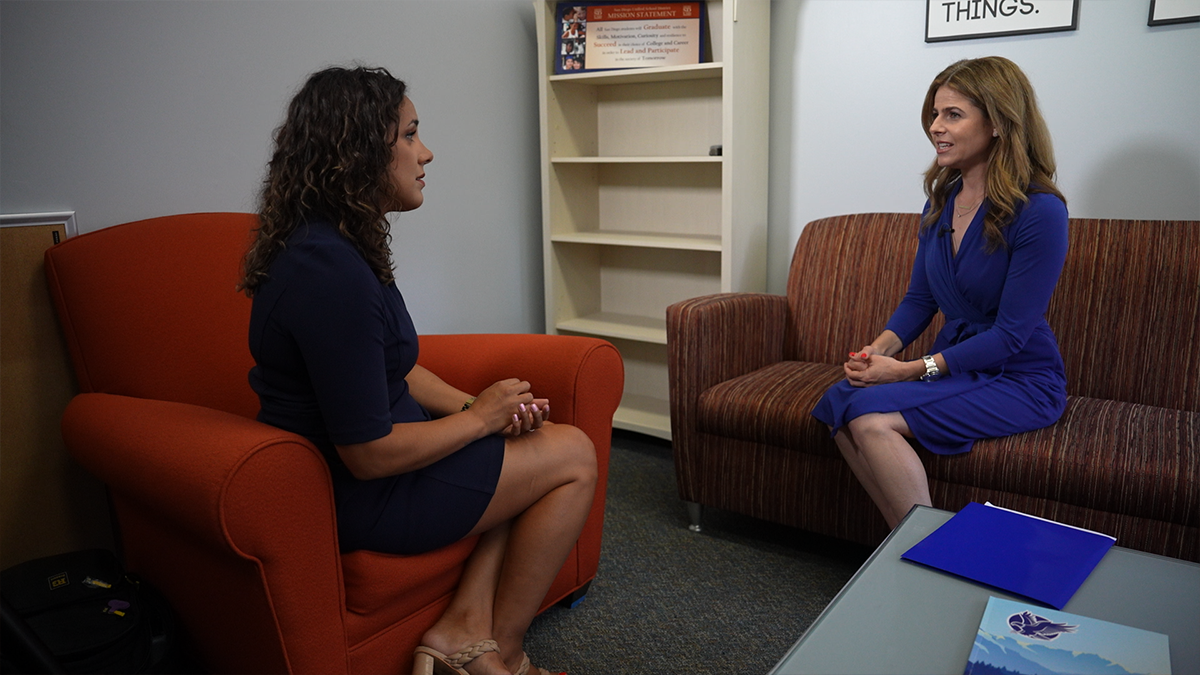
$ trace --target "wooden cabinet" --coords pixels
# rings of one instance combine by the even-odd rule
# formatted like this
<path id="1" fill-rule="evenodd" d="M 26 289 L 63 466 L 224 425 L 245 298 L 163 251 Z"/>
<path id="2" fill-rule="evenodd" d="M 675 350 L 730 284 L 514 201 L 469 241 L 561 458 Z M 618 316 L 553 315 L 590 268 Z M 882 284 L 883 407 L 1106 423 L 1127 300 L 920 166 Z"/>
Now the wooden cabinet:
<path id="1" fill-rule="evenodd" d="M 664 309 L 673 302 L 710 293 L 765 290 L 766 276 L 770 2 L 766 0 L 707 1 L 712 61 L 694 65 L 554 75 L 557 1 L 536 0 L 538 42 L 546 332 L 600 336 L 613 341 L 626 361 L 626 389 L 614 421 L 616 427 L 670 439 Z M 712 147 L 720 145 L 721 155 L 709 154 Z"/>

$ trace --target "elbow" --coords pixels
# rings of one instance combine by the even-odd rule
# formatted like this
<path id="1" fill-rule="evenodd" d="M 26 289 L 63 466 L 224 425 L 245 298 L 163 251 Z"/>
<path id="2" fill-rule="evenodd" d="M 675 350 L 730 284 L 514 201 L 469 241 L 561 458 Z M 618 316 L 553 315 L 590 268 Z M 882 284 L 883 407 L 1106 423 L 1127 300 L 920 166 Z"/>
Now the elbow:
<path id="1" fill-rule="evenodd" d="M 1022 351 L 1028 341 L 1030 336 L 1028 332 L 1019 332 L 1015 330 L 1005 330 L 1001 332 L 1001 342 L 1002 348 L 1005 358 L 1010 358 L 1016 355 Z"/>
<path id="2" fill-rule="evenodd" d="M 375 458 L 376 454 L 370 451 L 369 442 L 364 444 L 344 445 L 335 446 L 343 463 L 355 479 L 365 481 L 384 477 L 388 474 Z"/>

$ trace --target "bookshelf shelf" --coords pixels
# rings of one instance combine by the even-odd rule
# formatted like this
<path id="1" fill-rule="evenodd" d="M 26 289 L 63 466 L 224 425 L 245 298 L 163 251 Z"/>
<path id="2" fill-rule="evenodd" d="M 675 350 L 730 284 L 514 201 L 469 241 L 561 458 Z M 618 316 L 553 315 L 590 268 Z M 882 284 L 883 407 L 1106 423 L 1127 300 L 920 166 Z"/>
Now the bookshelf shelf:
<path id="1" fill-rule="evenodd" d="M 666 332 L 665 321 L 654 318 L 603 312 L 590 315 L 561 321 L 555 326 L 560 330 L 584 334 L 666 345 Z"/>
<path id="2" fill-rule="evenodd" d="M 576 83 L 594 85 L 610 85 L 705 79 L 721 79 L 724 65 L 718 61 L 693 65 L 622 70 L 603 71 L 592 73 L 549 75 L 548 80 L 553 83 Z M 552 66 L 549 72 L 553 72 Z"/>
<path id="3" fill-rule="evenodd" d="M 581 232 L 551 235 L 551 241 L 555 243 L 577 243 L 599 245 L 637 247 L 720 252 L 722 248 L 720 236 L 693 234 L 668 235 L 648 234 L 634 232 L 610 231 L 608 232 Z"/>
<path id="4" fill-rule="evenodd" d="M 639 163 L 648 164 L 683 163 L 721 163 L 723 158 L 719 156 L 634 156 L 608 157 L 588 156 L 586 157 L 553 157 L 550 161 L 557 164 L 631 164 Z"/>

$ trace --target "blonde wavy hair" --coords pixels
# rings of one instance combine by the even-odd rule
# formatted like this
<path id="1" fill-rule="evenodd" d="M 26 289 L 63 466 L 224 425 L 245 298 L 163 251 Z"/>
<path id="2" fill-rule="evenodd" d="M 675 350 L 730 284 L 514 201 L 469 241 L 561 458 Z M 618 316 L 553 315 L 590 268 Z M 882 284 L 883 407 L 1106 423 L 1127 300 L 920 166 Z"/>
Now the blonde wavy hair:
<path id="1" fill-rule="evenodd" d="M 1035 92 L 1027 77 L 1015 63 L 1002 57 L 993 56 L 958 61 L 945 69 L 933 80 L 926 95 L 920 118 L 926 135 L 933 142 L 930 130 L 934 117 L 934 97 L 941 87 L 949 87 L 967 98 L 986 115 L 998 132 L 991 145 L 986 175 L 986 195 L 990 205 L 983 224 L 989 252 L 1006 246 L 1002 231 L 1012 222 L 1020 205 L 1028 201 L 1028 194 L 1036 192 L 1052 194 L 1067 203 L 1055 183 L 1056 167 L 1050 134 L 1038 107 Z M 924 174 L 924 191 L 929 200 L 929 207 L 922 220 L 922 230 L 927 229 L 938 221 L 954 186 L 961 179 L 960 170 L 938 166 L 936 159 Z"/>

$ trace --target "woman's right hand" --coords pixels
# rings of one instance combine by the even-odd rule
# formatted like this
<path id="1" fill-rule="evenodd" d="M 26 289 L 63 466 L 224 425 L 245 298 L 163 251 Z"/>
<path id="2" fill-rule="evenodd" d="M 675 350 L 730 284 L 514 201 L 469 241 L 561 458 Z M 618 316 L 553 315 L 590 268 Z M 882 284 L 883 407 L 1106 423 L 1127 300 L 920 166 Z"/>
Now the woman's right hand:
<path id="1" fill-rule="evenodd" d="M 536 398 L 530 403 L 519 406 L 522 410 L 512 416 L 511 424 L 501 434 L 505 436 L 514 437 L 538 430 L 548 423 L 549 409 L 549 400 Z"/>
<path id="2" fill-rule="evenodd" d="M 887 358 L 885 352 L 877 348 L 874 344 L 864 346 L 859 352 L 851 352 L 847 360 L 844 364 L 844 372 L 851 385 L 858 387 L 868 386 L 875 382 L 868 382 L 863 379 L 867 377 L 867 370 L 873 365 L 872 357 L 878 356 Z"/>
<path id="3" fill-rule="evenodd" d="M 495 383 L 479 394 L 466 413 L 474 414 L 483 421 L 487 434 L 501 433 L 514 426 L 514 416 L 519 420 L 526 420 L 528 408 L 535 400 L 530 392 L 531 386 L 529 382 L 514 378 L 510 378 Z"/>
<path id="4" fill-rule="evenodd" d="M 873 345 L 867 345 L 857 352 L 851 352 L 847 360 L 844 365 L 844 369 L 848 372 L 853 371 L 861 371 L 866 370 L 870 363 L 870 357 L 873 355 L 880 355 L 884 354 Z"/>

